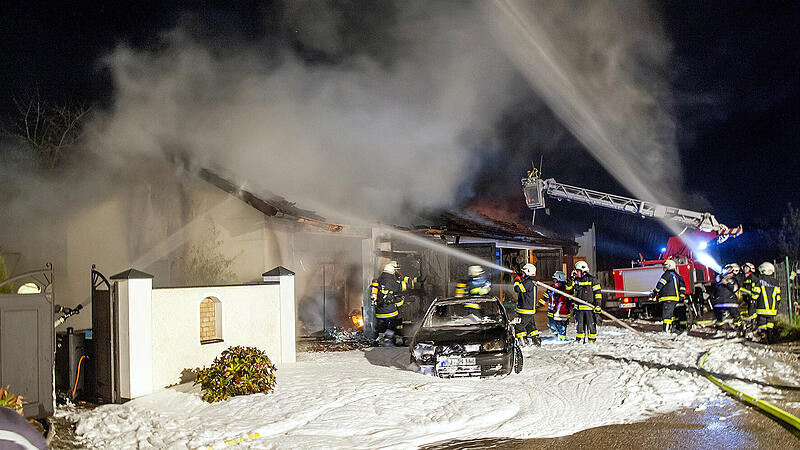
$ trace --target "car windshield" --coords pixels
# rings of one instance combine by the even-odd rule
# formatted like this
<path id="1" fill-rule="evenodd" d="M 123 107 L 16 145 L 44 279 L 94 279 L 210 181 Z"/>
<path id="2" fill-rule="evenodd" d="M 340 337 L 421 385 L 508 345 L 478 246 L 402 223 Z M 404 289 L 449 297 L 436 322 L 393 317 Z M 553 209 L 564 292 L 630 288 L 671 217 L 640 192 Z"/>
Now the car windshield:
<path id="1" fill-rule="evenodd" d="M 450 301 L 435 305 L 430 312 L 423 325 L 425 327 L 438 327 L 461 326 L 475 325 L 491 323 L 502 323 L 504 319 L 499 301 L 495 299 L 466 299 L 462 301 Z"/>

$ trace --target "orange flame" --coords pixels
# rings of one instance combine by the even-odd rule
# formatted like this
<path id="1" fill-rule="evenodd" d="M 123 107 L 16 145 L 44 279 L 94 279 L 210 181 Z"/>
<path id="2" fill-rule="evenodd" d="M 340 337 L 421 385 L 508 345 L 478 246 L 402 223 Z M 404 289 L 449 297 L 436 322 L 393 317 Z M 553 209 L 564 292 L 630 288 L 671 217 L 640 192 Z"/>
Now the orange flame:
<path id="1" fill-rule="evenodd" d="M 352 321 L 354 325 L 357 329 L 365 327 L 364 326 L 363 316 L 360 314 L 357 315 L 353 315 L 352 317 Z"/>

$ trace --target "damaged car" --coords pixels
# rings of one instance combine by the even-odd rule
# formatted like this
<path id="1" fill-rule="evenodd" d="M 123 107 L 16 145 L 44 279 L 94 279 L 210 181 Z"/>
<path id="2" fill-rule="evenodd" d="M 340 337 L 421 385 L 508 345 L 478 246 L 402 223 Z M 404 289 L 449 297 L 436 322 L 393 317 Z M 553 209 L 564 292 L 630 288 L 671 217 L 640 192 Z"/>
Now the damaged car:
<path id="1" fill-rule="evenodd" d="M 488 296 L 435 299 L 423 319 L 410 344 L 411 363 L 417 365 L 425 373 L 447 378 L 454 377 L 484 377 L 509 374 L 513 371 L 518 374 L 522 369 L 523 363 L 522 352 L 516 344 L 513 327 L 502 304 L 496 297 Z"/>

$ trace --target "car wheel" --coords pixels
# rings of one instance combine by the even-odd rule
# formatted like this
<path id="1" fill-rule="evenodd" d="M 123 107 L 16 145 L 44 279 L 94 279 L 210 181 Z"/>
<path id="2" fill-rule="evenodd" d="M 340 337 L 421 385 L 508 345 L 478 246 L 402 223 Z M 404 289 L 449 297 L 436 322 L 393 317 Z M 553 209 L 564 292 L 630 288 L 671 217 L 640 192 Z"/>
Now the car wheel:
<path id="1" fill-rule="evenodd" d="M 520 348 L 518 346 L 514 346 L 513 371 L 517 374 L 521 372 L 523 368 L 523 355 Z"/>

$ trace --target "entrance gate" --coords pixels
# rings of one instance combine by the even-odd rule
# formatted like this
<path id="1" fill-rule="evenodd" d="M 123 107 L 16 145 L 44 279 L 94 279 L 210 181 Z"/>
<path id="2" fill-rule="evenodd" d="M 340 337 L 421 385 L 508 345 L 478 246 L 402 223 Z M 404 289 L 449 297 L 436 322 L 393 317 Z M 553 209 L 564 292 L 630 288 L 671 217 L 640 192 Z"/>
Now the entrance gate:
<path id="1" fill-rule="evenodd" d="M 117 310 L 112 293 L 112 286 L 101 272 L 97 271 L 95 265 L 92 265 L 91 280 L 92 331 L 94 350 L 95 392 L 100 403 L 118 403 L 120 399 L 118 388 L 118 375 L 117 371 L 118 363 L 116 351 Z"/>
<path id="2" fill-rule="evenodd" d="M 42 418 L 53 414 L 55 406 L 53 361 L 55 344 L 53 290 L 53 267 L 48 263 L 45 269 L 28 272 L 11 278 L 0 283 L 0 287 L 8 285 L 15 289 L 23 281 L 36 284 L 40 292 L 28 294 L 0 294 L 0 387 L 8 386 L 12 393 L 23 396 L 23 411 L 26 418 Z"/>

